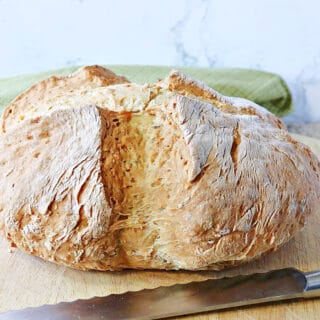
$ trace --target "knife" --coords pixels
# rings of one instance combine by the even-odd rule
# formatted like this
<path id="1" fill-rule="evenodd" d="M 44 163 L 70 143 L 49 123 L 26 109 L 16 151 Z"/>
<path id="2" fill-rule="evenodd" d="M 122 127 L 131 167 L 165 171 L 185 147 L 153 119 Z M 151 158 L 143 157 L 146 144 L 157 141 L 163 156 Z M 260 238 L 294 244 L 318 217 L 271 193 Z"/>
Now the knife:
<path id="1" fill-rule="evenodd" d="M 320 270 L 312 272 L 304 273 L 293 268 L 286 268 L 265 273 L 261 273 L 197 282 L 193 282 L 186 284 L 179 284 L 168 287 L 162 287 L 121 294 L 114 294 L 104 297 L 96 297 L 89 299 L 43 306 L 8 312 L 0 314 L 0 320 L 43 320 L 47 319 L 62 320 L 79 319 L 84 320 L 121 319 L 144 319 L 144 320 L 165 318 L 224 309 L 291 299 L 320 297 Z"/>

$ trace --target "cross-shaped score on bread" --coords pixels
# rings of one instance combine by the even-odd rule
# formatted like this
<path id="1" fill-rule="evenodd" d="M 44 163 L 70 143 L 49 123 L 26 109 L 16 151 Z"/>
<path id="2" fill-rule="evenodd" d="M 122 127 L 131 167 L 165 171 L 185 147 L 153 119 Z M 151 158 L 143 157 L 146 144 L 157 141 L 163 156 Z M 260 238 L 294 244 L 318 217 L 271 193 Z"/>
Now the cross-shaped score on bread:
<path id="1" fill-rule="evenodd" d="M 1 206 L 0 219 L 4 218 L 7 238 L 14 245 L 24 251 L 54 262 L 78 269 L 117 270 L 125 268 L 145 268 L 198 270 L 211 268 L 218 270 L 251 260 L 276 249 L 296 234 L 315 211 L 320 194 L 319 162 L 309 149 L 292 138 L 280 120 L 263 108 L 247 100 L 222 96 L 211 88 L 176 71 L 157 83 L 140 85 L 131 83 L 126 79 L 98 66 L 83 68 L 71 76 L 50 78 L 32 86 L 8 106 L 2 118 L 0 166 Z"/>

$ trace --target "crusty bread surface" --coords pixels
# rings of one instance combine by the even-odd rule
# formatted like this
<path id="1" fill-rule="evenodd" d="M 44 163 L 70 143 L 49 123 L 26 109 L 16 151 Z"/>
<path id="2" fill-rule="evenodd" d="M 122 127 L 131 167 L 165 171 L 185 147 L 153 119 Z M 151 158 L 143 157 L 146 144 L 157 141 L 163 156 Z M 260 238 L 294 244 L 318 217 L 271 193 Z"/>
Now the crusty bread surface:
<path id="1" fill-rule="evenodd" d="M 11 244 L 26 252 L 50 261 L 77 269 L 120 270 L 125 268 L 154 269 L 219 270 L 249 261 L 274 250 L 289 240 L 304 226 L 310 215 L 315 213 L 319 205 L 320 189 L 320 165 L 318 159 L 308 148 L 291 137 L 280 120 L 263 108 L 245 99 L 227 97 L 177 71 L 173 71 L 165 79 L 153 84 L 136 85 L 100 66 L 91 66 L 65 77 L 52 77 L 36 84 L 16 98 L 7 108 L 2 117 L 2 132 L 0 138 L 0 220 L 4 220 L 5 234 Z"/>

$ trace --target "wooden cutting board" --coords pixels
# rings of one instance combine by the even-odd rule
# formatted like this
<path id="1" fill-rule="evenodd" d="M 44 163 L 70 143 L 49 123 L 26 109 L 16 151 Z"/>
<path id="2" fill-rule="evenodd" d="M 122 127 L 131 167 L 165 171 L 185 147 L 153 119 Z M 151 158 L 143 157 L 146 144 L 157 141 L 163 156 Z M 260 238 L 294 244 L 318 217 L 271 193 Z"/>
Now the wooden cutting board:
<path id="1" fill-rule="evenodd" d="M 178 283 L 185 283 L 196 280 L 203 280 L 211 278 L 218 278 L 228 275 L 244 274 L 256 272 L 262 272 L 277 268 L 290 267 L 295 267 L 305 271 L 320 269 L 320 209 L 318 215 L 313 217 L 311 223 L 296 237 L 278 251 L 246 265 L 223 272 L 204 271 L 200 272 L 135 271 L 113 272 L 90 272 L 78 271 L 55 265 L 25 254 L 17 250 L 10 251 L 4 238 L 0 236 L 0 312 L 30 306 L 38 306 L 44 304 L 51 304 L 63 301 L 70 301 L 80 298 L 86 298 L 124 292 L 130 290 L 139 290 L 145 288 L 153 288 L 163 285 L 172 285 Z M 240 319 L 320 319 L 320 299 L 302 301 L 288 302 L 256 307 L 247 307 L 236 310 L 231 310 L 186 317 L 182 319 Z M 296 135 L 297 139 L 310 146 L 315 153 L 320 157 L 320 140 Z"/>

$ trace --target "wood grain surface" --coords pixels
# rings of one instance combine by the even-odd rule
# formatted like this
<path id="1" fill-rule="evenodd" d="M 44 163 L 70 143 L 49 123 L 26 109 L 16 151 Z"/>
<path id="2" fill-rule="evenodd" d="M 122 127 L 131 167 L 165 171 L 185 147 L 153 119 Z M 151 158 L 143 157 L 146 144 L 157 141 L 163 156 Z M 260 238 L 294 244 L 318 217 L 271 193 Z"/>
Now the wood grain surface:
<path id="1" fill-rule="evenodd" d="M 203 280 L 211 278 L 220 278 L 227 275 L 245 274 L 286 267 L 295 267 L 305 271 L 320 269 L 320 209 L 318 215 L 313 217 L 307 227 L 297 236 L 279 250 L 256 261 L 243 266 L 222 272 L 205 271 L 201 272 L 147 271 L 101 272 L 90 272 L 78 271 L 55 265 L 32 256 L 27 255 L 15 249 L 11 253 L 7 243 L 1 233 L 0 240 L 0 312 L 15 309 L 63 301 L 70 301 L 80 298 L 86 298 L 124 292 L 130 290 L 139 290 L 145 288 L 153 288 L 163 285 L 172 285 L 178 283 L 185 283 L 196 280 Z M 185 317 L 182 319 L 215 319 L 219 320 L 230 319 L 320 319 L 320 299 L 312 299 L 303 301 L 287 302 L 261 306 L 249 307 Z M 320 157 L 320 140 L 297 135 L 294 135 L 297 139 L 310 146 L 315 153 Z"/>

